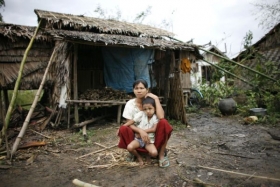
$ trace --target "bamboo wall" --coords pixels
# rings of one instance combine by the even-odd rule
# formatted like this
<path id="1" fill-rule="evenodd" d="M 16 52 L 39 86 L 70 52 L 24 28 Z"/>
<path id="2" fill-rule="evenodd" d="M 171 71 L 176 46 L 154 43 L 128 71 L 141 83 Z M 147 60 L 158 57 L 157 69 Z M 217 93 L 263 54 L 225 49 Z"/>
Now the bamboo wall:
<path id="1" fill-rule="evenodd" d="M 14 84 L 18 76 L 18 73 L 21 62 L 26 49 L 29 43 L 29 39 L 19 38 L 14 42 L 0 35 L 0 89 L 14 89 Z M 44 73 L 44 70 L 50 58 L 53 47 L 53 43 L 51 42 L 40 41 L 36 40 L 33 45 L 28 54 L 23 71 L 23 74 L 19 90 L 20 89 L 23 90 L 35 89 L 39 88 L 42 77 Z M 47 82 L 48 84 L 52 77 L 47 77 Z"/>

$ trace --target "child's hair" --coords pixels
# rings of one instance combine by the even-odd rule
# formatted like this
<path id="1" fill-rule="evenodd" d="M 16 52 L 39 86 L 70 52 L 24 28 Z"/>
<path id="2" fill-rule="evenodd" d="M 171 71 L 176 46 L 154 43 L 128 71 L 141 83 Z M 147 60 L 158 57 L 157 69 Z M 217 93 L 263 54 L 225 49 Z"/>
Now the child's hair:
<path id="1" fill-rule="evenodd" d="M 154 99 L 150 97 L 147 97 L 143 99 L 142 104 L 142 105 L 146 104 L 150 104 L 155 108 L 156 108 L 155 104 L 155 100 Z"/>

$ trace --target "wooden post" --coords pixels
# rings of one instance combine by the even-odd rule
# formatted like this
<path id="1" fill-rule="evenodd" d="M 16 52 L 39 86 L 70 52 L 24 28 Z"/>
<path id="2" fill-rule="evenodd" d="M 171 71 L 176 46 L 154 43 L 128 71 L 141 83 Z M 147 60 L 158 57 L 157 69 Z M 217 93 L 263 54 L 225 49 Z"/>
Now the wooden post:
<path id="1" fill-rule="evenodd" d="M 121 115 L 122 105 L 120 105 L 122 104 L 118 105 L 118 109 L 117 120 L 117 124 L 120 124 L 121 120 Z"/>
<path id="2" fill-rule="evenodd" d="M 77 77 L 77 68 L 78 52 L 78 44 L 74 44 L 74 60 L 73 65 L 74 63 L 73 68 L 73 86 L 74 92 L 73 90 L 74 96 L 74 100 L 77 100 L 78 98 L 78 85 L 77 80 L 78 82 Z M 79 123 L 78 105 L 77 103 L 76 103 L 75 102 L 74 115 L 75 119 L 75 123 Z"/>
<path id="3" fill-rule="evenodd" d="M 67 104 L 68 111 L 67 120 L 67 127 L 69 130 L 70 126 L 70 121 L 71 109 L 70 104 Z"/>

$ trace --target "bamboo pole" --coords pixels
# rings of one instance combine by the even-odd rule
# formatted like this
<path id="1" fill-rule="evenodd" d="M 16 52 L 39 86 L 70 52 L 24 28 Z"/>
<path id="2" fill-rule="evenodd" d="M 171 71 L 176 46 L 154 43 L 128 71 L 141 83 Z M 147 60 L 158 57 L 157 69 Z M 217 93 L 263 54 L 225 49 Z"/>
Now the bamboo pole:
<path id="1" fill-rule="evenodd" d="M 224 172 L 234 174 L 245 176 L 256 178 L 269 180 L 280 181 L 280 179 L 267 177 L 263 176 L 257 176 L 243 173 L 231 171 L 221 169 L 213 168 L 204 166 L 200 166 L 200 164 L 198 167 L 206 169 L 210 169 L 212 170 Z"/>
<path id="2" fill-rule="evenodd" d="M 18 91 L 19 86 L 21 81 L 22 75 L 22 73 L 27 56 L 30 50 L 38 32 L 41 23 L 41 19 L 40 21 L 34 33 L 34 34 L 31 39 L 28 46 L 25 51 L 23 58 L 21 62 L 20 68 L 19 70 L 17 80 L 14 89 L 11 101 L 8 108 L 5 119 L 5 122 L 2 129 L 0 140 L 0 146 L 2 143 L 3 139 L 6 135 L 6 132 L 8 128 L 12 112 L 17 97 Z"/>
<path id="3" fill-rule="evenodd" d="M 215 53 L 204 49 L 200 47 L 198 48 L 201 50 L 207 52 L 223 59 L 233 63 L 244 68 L 249 70 L 262 76 L 275 82 L 277 81 L 277 80 L 266 75 L 260 72 L 246 66 L 242 64 L 236 62 L 230 59 Z"/>
<path id="4" fill-rule="evenodd" d="M 270 77 L 260 72 L 250 68 L 242 64 L 236 62 L 228 58 L 223 56 L 210 51 L 202 48 L 201 46 L 195 46 L 197 47 L 201 50 L 205 52 L 207 52 L 221 58 L 233 63 L 244 68 L 254 72 L 255 73 L 256 73 L 262 76 L 275 82 L 277 82 L 277 80 Z M 183 42 L 184 44 L 184 42 L 175 38 L 171 37 L 168 37 L 176 41 Z"/>
<path id="5" fill-rule="evenodd" d="M 117 146 L 117 144 L 109 147 L 106 147 L 106 148 L 95 151 L 81 156 L 80 156 L 75 159 L 79 159 L 93 154 L 101 152 L 105 150 L 110 149 Z"/>
<path id="6" fill-rule="evenodd" d="M 256 86 L 249 82 L 243 79 L 228 71 L 220 67 L 219 66 L 212 63 L 208 61 L 203 59 L 203 61 L 204 61 L 209 64 L 217 68 L 218 69 L 219 69 L 226 73 L 231 75 L 240 80 L 248 84 L 253 87 L 257 87 Z"/>
<path id="7" fill-rule="evenodd" d="M 11 153 L 11 157 L 13 156 L 16 151 L 21 140 L 24 135 L 28 125 L 33 112 L 36 106 L 40 95 L 44 85 L 49 69 L 50 66 L 55 53 L 56 53 L 56 46 L 52 54 L 47 66 L 42 80 L 40 85 L 39 89 L 38 89 L 31 107 L 27 115 L 20 132 L 15 141 L 13 145 Z"/>
<path id="8" fill-rule="evenodd" d="M 71 182 L 75 185 L 81 187 L 98 187 L 100 186 L 96 186 L 96 185 L 84 182 L 77 179 L 75 179 Z"/>

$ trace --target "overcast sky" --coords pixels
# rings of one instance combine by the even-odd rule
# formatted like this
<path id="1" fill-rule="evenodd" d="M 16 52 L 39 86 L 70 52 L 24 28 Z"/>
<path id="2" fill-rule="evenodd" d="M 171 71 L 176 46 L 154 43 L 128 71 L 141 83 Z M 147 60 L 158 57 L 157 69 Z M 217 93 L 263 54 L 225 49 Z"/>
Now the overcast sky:
<path id="1" fill-rule="evenodd" d="M 242 42 L 247 32 L 252 31 L 253 35 L 253 43 L 262 38 L 268 31 L 263 29 L 259 26 L 259 22 L 253 14 L 255 7 L 251 4 L 261 0 L 163 0 L 142 0 L 138 1 L 134 0 L 5 0 L 6 6 L 0 10 L 3 16 L 4 21 L 8 23 L 31 26 L 37 26 L 37 17 L 33 9 L 38 9 L 63 13 L 93 17 L 101 16 L 94 11 L 98 5 L 105 11 L 107 15 L 116 15 L 117 10 L 120 10 L 122 14 L 122 19 L 127 21 L 132 22 L 136 15 L 151 6 L 151 14 L 145 19 L 143 23 L 159 27 L 164 19 L 172 25 L 165 29 L 175 33 L 175 38 L 184 41 L 189 41 L 191 38 L 195 44 L 202 45 L 210 41 L 222 51 L 225 51 L 225 43 L 227 47 L 227 56 L 232 57 L 239 53 L 242 49 Z"/>

